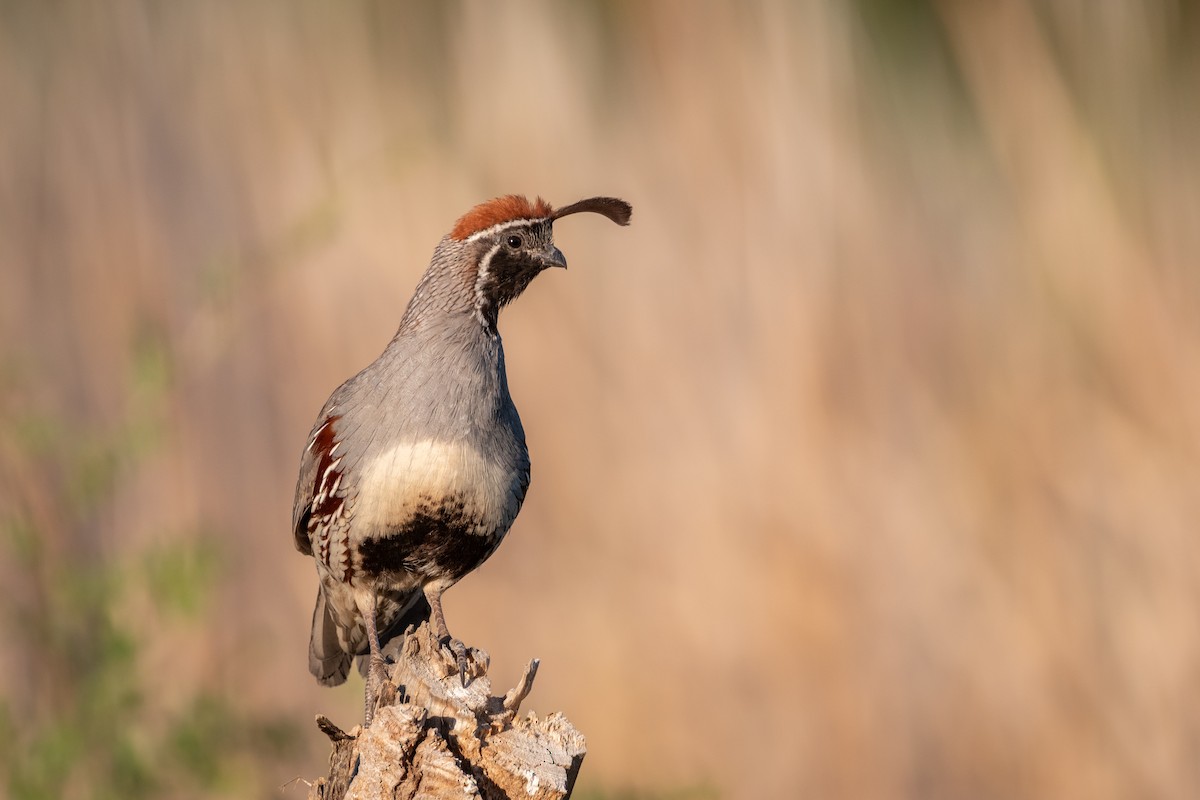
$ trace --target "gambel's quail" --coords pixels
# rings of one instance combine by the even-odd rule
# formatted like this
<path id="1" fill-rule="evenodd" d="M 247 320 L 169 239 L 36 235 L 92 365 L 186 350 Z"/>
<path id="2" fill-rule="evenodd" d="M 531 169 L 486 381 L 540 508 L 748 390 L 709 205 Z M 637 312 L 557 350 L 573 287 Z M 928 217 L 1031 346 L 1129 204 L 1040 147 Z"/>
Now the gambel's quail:
<path id="1" fill-rule="evenodd" d="M 467 682 L 468 648 L 449 635 L 440 600 L 443 592 L 489 557 L 509 530 L 522 504 L 530 481 L 530 463 L 521 422 L 510 396 L 497 320 L 500 309 L 518 296 L 547 267 L 566 267 L 566 260 L 551 239 L 554 220 L 579 212 L 596 212 L 621 225 L 628 225 L 632 208 L 622 200 L 597 196 L 555 210 L 542 200 L 509 195 L 478 205 L 458 220 L 452 231 L 440 241 L 390 343 L 376 360 L 333 392 L 320 412 L 302 455 L 293 513 L 295 547 L 315 559 L 319 581 L 309 652 L 309 668 L 323 686 L 343 683 L 354 656 L 366 675 L 366 718 L 368 725 L 384 671 L 380 647 L 409 625 L 430 618 L 448 659 Z"/>

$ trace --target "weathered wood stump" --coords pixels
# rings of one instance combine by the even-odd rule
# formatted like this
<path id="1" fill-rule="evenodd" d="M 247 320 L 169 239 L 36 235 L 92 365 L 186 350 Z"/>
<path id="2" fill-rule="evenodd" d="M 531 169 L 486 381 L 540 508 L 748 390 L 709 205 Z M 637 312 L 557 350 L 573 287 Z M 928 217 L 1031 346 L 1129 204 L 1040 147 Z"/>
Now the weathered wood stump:
<path id="1" fill-rule="evenodd" d="M 364 731 L 359 725 L 346 734 L 322 715 L 316 721 L 333 743 L 329 775 L 312 784 L 309 800 L 393 799 L 461 797 L 554 799 L 569 797 L 586 751 L 585 738 L 558 712 L 540 720 L 532 713 L 518 719 L 518 708 L 531 689 L 539 662 L 531 660 L 519 685 L 501 697 L 492 695 L 487 674 L 478 674 L 463 688 L 459 674 L 447 664 L 427 623 L 395 640 L 383 650 L 391 671 L 372 722 Z M 476 661 L 486 669 L 487 655 L 478 650 Z"/>

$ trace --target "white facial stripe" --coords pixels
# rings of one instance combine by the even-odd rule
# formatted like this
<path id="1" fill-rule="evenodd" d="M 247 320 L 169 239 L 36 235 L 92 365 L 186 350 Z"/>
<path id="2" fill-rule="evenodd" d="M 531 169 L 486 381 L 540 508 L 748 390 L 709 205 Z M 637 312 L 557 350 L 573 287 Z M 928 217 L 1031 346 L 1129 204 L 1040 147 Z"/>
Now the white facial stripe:
<path id="1" fill-rule="evenodd" d="M 487 302 L 483 292 L 483 287 L 489 273 L 490 263 L 492 259 L 502 246 L 502 242 L 497 242 L 483 257 L 480 261 L 474 290 L 475 296 L 475 303 L 474 314 L 482 326 L 487 327 L 487 322 L 483 315 L 483 308 Z"/>
<path id="2" fill-rule="evenodd" d="M 474 241 L 494 234 L 510 227 L 526 225 L 533 223 L 544 221 L 544 218 L 522 218 L 498 224 L 486 229 L 477 232 L 464 239 L 468 242 Z"/>

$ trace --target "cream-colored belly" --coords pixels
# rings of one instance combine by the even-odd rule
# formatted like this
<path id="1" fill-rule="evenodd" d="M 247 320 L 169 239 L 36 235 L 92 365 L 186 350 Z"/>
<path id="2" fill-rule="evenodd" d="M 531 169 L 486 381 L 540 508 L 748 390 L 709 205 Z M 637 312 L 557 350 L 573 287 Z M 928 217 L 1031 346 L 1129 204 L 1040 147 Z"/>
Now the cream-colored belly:
<path id="1" fill-rule="evenodd" d="M 478 522 L 480 534 L 490 534 L 498 528 L 507 529 L 519 510 L 521 499 L 520 476 L 513 470 L 486 458 L 475 448 L 465 443 L 424 440 L 399 444 L 378 455 L 364 465 L 360 487 L 353 504 L 354 525 L 387 530 L 402 525 L 418 513 L 432 513 L 445 503 L 462 504 L 462 511 Z"/>

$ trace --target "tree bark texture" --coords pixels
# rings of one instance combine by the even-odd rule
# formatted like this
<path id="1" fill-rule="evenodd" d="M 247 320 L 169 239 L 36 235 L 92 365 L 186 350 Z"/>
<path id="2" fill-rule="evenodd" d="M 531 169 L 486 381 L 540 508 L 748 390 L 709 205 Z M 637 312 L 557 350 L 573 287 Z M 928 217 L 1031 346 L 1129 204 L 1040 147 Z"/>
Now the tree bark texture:
<path id="1" fill-rule="evenodd" d="M 534 800 L 553 800 L 569 797 L 586 751 L 585 737 L 558 712 L 539 720 L 533 713 L 518 718 L 518 708 L 531 689 L 539 662 L 531 660 L 519 685 L 502 696 L 493 696 L 487 674 L 476 674 L 464 688 L 459 673 L 448 663 L 427 623 L 392 641 L 384 650 L 390 675 L 381 693 L 371 725 L 364 730 L 358 725 L 347 734 L 321 715 L 316 722 L 333 743 L 329 774 L 312 784 L 308 800 L 409 800 L 417 798 L 530 798 Z M 475 661 L 485 673 L 488 656 L 475 650 Z"/>

